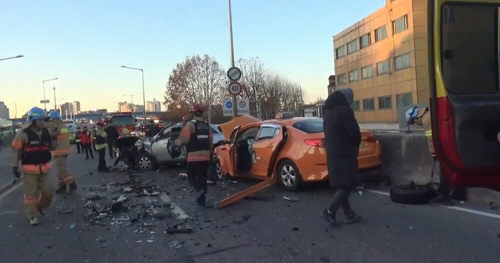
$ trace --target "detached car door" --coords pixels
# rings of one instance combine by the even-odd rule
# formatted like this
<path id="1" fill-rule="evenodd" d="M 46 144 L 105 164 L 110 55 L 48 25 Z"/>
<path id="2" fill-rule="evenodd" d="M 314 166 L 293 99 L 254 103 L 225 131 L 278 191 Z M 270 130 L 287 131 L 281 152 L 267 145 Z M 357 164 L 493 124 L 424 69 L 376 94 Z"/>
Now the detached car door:
<path id="1" fill-rule="evenodd" d="M 500 145 L 498 136 L 500 131 L 500 106 L 499 71 L 500 37 L 499 19 L 500 1 L 486 0 L 429 0 L 428 11 L 429 70 L 432 120 L 432 135 L 437 156 L 441 164 L 443 174 L 454 187 L 483 187 L 500 191 Z"/>
<path id="2" fill-rule="evenodd" d="M 240 126 L 234 127 L 234 129 L 230 137 L 230 140 L 228 144 L 224 144 L 216 148 L 216 153 L 219 159 L 221 167 L 221 172 L 224 174 L 228 174 L 234 176 L 236 172 L 237 162 L 237 155 L 235 142 L 239 132 Z"/>
<path id="3" fill-rule="evenodd" d="M 276 124 L 263 124 L 260 129 L 254 142 L 252 146 L 252 156 L 253 162 L 251 170 L 251 173 L 256 176 L 267 177 L 273 169 L 269 167 L 274 167 L 275 156 L 281 147 L 279 147 L 284 139 L 283 132 L 284 127 Z"/>

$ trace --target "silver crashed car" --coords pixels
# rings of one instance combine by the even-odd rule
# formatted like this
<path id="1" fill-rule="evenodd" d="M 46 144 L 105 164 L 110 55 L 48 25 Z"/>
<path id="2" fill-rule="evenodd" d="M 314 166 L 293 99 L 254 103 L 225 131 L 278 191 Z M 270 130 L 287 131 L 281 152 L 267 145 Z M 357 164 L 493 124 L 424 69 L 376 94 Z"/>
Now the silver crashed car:
<path id="1" fill-rule="evenodd" d="M 161 129 L 159 133 L 150 138 L 143 138 L 135 143 L 140 153 L 136 161 L 136 168 L 143 170 L 152 170 L 162 166 L 173 164 L 184 165 L 187 161 L 187 150 L 185 146 L 176 151 L 173 146 L 180 134 L 182 128 L 181 123 L 177 123 L 168 125 Z M 213 136 L 214 147 L 225 140 L 224 135 L 217 125 L 211 125 Z"/>

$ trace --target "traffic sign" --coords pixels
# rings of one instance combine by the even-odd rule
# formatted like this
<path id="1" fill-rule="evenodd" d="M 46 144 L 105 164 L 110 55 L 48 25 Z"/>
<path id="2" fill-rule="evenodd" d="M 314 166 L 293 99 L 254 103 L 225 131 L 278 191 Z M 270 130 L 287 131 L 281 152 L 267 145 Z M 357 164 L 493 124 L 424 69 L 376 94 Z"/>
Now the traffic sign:
<path id="1" fill-rule="evenodd" d="M 40 103 L 50 103 L 48 99 L 46 100 L 40 100 Z"/>
<path id="2" fill-rule="evenodd" d="M 228 87 L 228 90 L 231 95 L 236 96 L 242 93 L 242 85 L 238 82 L 234 82 L 236 81 L 232 82 L 231 82 Z"/>
<path id="3" fill-rule="evenodd" d="M 237 114 L 240 115 L 250 115 L 249 99 L 238 99 L 237 104 Z M 224 100 L 223 105 L 223 115 L 226 116 L 232 116 L 233 112 L 233 107 L 232 98 L 228 98 Z"/>
<path id="4" fill-rule="evenodd" d="M 241 77 L 242 74 L 240 69 L 236 67 L 232 67 L 228 70 L 227 74 L 228 78 L 232 81 L 238 81 Z"/>

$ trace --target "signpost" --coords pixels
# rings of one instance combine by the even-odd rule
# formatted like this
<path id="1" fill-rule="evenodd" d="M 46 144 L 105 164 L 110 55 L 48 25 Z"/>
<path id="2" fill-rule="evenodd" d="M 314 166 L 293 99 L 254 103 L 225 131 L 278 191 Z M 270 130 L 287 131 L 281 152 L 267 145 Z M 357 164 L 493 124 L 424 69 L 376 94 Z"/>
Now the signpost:
<path id="1" fill-rule="evenodd" d="M 232 81 L 236 81 L 240 80 L 242 74 L 240 69 L 236 67 L 232 67 L 228 70 L 227 74 L 228 78 Z"/>
<path id="2" fill-rule="evenodd" d="M 231 65 L 232 67 L 228 70 L 227 75 L 231 82 L 230 83 L 228 87 L 228 91 L 232 96 L 232 102 L 231 106 L 233 107 L 233 118 L 236 118 L 238 114 L 237 103 L 237 95 L 241 94 L 242 90 L 242 85 L 238 82 L 237 81 L 241 79 L 242 74 L 240 69 L 234 66 L 234 57 L 232 43 L 232 32 L 231 17 L 231 13 L 230 15 L 230 23 L 231 45 Z M 230 6 L 230 1 L 229 4 L 229 9 L 231 9 Z"/>
<path id="3" fill-rule="evenodd" d="M 238 99 L 237 102 L 237 110 L 239 115 L 250 115 L 250 112 L 249 99 Z M 223 106 L 223 115 L 226 116 L 232 116 L 233 112 L 233 108 L 234 106 L 233 102 L 231 98 L 226 98 L 228 99 L 224 99 Z"/>

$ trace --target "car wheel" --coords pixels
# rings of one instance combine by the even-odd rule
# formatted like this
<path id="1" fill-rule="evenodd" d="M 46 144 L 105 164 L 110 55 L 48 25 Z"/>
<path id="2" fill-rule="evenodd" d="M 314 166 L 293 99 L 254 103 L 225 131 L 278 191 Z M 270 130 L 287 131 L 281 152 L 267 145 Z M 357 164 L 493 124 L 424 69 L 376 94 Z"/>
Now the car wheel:
<path id="1" fill-rule="evenodd" d="M 277 170 L 278 179 L 279 181 L 281 186 L 282 186 L 286 189 L 292 191 L 297 191 L 300 187 L 302 183 L 302 177 L 298 170 L 296 166 L 292 161 L 288 160 L 285 160 L 279 163 Z"/>
<path id="2" fill-rule="evenodd" d="M 141 170 L 145 171 L 149 171 L 153 169 L 154 167 L 154 163 L 152 158 L 151 157 L 151 156 L 145 154 L 139 156 L 136 161 L 136 167 Z"/>
<path id="3" fill-rule="evenodd" d="M 417 185 L 413 181 L 409 184 L 392 186 L 390 190 L 390 200 L 396 203 L 417 205 L 426 204 L 432 199 L 437 196 L 437 191 L 434 189 L 433 184 Z"/>

